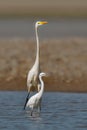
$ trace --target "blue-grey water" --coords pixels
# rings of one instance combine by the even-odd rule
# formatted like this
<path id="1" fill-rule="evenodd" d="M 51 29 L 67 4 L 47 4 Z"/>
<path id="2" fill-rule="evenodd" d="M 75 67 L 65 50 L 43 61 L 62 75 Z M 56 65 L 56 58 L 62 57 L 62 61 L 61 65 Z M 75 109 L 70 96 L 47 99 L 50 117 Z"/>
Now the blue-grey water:
<path id="1" fill-rule="evenodd" d="M 8 92 L 2 92 L 1 90 L 0 95 L 0 130 L 87 130 L 87 94 L 69 93 L 48 92 L 45 92 L 43 96 L 42 104 L 42 108 L 41 113 L 38 113 L 36 110 L 33 114 L 33 116 L 30 116 L 30 111 L 29 109 L 23 110 L 23 106 L 25 101 L 25 98 L 27 93 L 25 92 L 12 92 L 6 91 Z"/>
<path id="2" fill-rule="evenodd" d="M 48 24 L 43 27 L 41 27 L 39 28 L 40 32 L 39 34 L 41 38 L 61 38 L 65 37 L 63 38 L 72 37 L 86 37 L 87 39 L 87 19 L 44 19 L 48 21 Z M 35 37 L 35 31 L 34 26 L 36 21 L 32 19 L 0 19 L 0 38 L 16 38 L 14 37 L 23 38 L 31 38 Z"/>

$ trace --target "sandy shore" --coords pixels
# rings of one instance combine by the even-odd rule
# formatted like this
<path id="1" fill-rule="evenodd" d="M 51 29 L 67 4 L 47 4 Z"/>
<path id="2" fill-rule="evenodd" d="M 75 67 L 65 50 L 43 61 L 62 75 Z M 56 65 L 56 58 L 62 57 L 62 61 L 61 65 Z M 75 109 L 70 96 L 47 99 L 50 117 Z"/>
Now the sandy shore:
<path id="1" fill-rule="evenodd" d="M 73 38 L 75 39 L 68 39 L 48 40 L 44 40 L 40 45 L 40 58 L 41 70 L 45 72 L 49 73 L 49 77 L 44 78 L 45 84 L 45 91 L 53 91 L 72 92 L 87 92 L 87 39 Z M 34 62 L 35 58 L 36 49 L 36 45 L 35 41 L 28 39 L 3 39 L 5 40 L 0 40 L 0 90 L 27 90 L 26 82 L 26 78 L 28 71 L 32 66 Z"/>

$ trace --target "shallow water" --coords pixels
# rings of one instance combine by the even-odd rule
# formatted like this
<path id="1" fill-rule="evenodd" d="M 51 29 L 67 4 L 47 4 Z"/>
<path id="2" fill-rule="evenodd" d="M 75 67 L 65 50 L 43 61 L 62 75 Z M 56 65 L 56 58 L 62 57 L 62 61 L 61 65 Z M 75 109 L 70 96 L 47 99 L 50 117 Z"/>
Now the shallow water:
<path id="1" fill-rule="evenodd" d="M 48 21 L 48 24 L 43 27 L 39 28 L 40 32 L 39 34 L 40 38 L 61 38 L 66 37 L 64 38 L 69 37 L 87 37 L 87 20 L 85 19 L 44 19 Z M 14 37 L 23 38 L 35 38 L 35 32 L 34 25 L 36 20 L 30 19 L 0 19 L 0 38 L 16 38 Z"/>
<path id="2" fill-rule="evenodd" d="M 65 93 L 45 92 L 43 96 L 42 105 L 42 109 L 41 113 L 39 113 L 36 111 L 34 111 L 32 118 L 30 115 L 30 111 L 29 109 L 23 110 L 23 107 L 25 99 L 27 93 L 25 92 L 0 92 L 0 129 L 3 130 L 25 130 L 29 129 L 30 130 L 59 130 L 57 129 L 62 130 L 87 130 L 87 94 L 83 94 Z"/>

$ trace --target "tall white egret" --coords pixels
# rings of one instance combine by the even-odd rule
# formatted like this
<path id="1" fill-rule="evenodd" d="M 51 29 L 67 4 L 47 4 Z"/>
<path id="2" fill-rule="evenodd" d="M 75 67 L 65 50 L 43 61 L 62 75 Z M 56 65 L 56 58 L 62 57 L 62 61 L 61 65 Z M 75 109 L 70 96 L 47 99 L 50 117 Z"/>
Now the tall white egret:
<path id="1" fill-rule="evenodd" d="M 27 108 L 28 106 L 31 110 L 31 117 L 34 109 L 34 108 L 38 108 L 39 112 L 40 110 L 40 105 L 39 105 L 44 91 L 44 83 L 42 79 L 43 76 L 46 76 L 46 73 L 42 72 L 39 74 L 40 86 L 40 91 L 38 92 L 29 99 L 26 105 Z"/>
<path id="2" fill-rule="evenodd" d="M 38 92 L 39 90 L 39 80 L 40 66 L 40 59 L 39 61 L 40 54 L 39 43 L 38 30 L 39 25 L 40 26 L 49 23 L 46 21 L 37 21 L 35 25 L 36 38 L 37 46 L 36 57 L 35 62 L 33 66 L 29 72 L 28 73 L 27 80 L 28 94 L 26 98 L 26 103 L 25 101 L 24 109 L 25 109 L 27 101 L 28 101 L 30 92 L 33 86 L 34 88 L 37 87 L 38 87 Z"/>

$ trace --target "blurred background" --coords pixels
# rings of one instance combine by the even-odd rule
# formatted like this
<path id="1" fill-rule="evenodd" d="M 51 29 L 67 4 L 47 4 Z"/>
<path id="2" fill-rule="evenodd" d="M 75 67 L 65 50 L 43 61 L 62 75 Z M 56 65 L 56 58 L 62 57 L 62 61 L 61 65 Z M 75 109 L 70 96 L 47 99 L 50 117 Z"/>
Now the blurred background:
<path id="1" fill-rule="evenodd" d="M 77 90 L 82 91 L 87 91 L 87 84 L 86 80 L 87 74 L 87 0 L 43 0 L 45 1 L 39 0 L 0 0 L 0 82 L 0 89 L 8 89 L 13 90 L 12 86 L 15 86 L 15 89 L 26 89 L 26 78 L 28 70 L 30 69 L 34 62 L 36 49 L 36 43 L 34 25 L 37 20 L 44 20 L 49 21 L 47 25 L 39 29 L 40 45 L 41 52 L 40 56 L 41 68 L 42 70 L 51 74 L 51 76 L 46 80 L 47 84 L 54 84 L 55 90 L 68 91 L 72 91 L 76 91 L 76 85 L 78 86 Z M 84 90 L 82 89 L 85 85 Z M 71 88 L 73 85 L 73 90 Z M 46 89 L 49 90 L 49 88 Z M 45 54 L 44 52 L 45 49 Z M 49 63 L 48 61 L 49 58 Z"/>
<path id="2" fill-rule="evenodd" d="M 16 16 L 21 17 L 30 17 L 30 16 L 34 18 L 39 16 L 42 17 L 44 16 L 49 17 L 58 17 L 56 18 L 60 17 L 64 18 L 65 17 L 69 18 L 70 16 L 70 18 L 74 17 L 75 19 L 75 17 L 82 18 L 86 18 L 87 16 L 87 1 L 85 0 L 43 0 L 45 1 L 39 0 L 0 0 L 0 16 L 3 17 L 10 17 L 8 16 L 15 17 L 13 16 L 18 17 Z"/>

